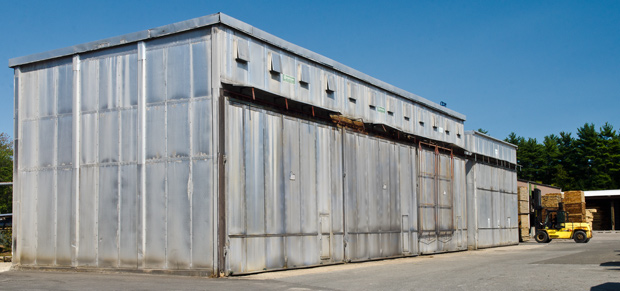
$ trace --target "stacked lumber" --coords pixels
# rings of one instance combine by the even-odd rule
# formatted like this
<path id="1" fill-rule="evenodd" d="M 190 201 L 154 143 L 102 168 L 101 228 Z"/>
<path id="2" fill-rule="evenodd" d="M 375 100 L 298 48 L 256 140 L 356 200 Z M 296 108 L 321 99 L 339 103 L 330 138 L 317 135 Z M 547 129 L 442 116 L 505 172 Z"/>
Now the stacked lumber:
<path id="1" fill-rule="evenodd" d="M 529 194 L 526 186 L 519 186 L 518 189 L 518 197 L 519 215 L 524 214 L 528 214 L 531 212 L 530 209 Z"/>
<path id="2" fill-rule="evenodd" d="M 567 216 L 569 222 L 586 222 L 586 208 L 584 192 L 582 191 L 566 191 L 564 194 L 564 210 L 568 213 L 568 218 Z"/>
<path id="3" fill-rule="evenodd" d="M 564 194 L 563 202 L 566 204 L 585 203 L 585 198 L 584 191 L 566 191 Z"/>
<path id="4" fill-rule="evenodd" d="M 590 224 L 590 228 L 593 229 L 594 213 L 598 212 L 597 211 L 597 209 L 586 209 L 586 217 L 585 222 L 586 222 Z"/>
<path id="5" fill-rule="evenodd" d="M 529 193 L 527 187 L 523 186 L 518 186 L 518 209 L 519 231 L 519 237 L 521 242 L 529 241 L 530 237 L 529 233 L 530 231 L 530 210 Z"/>
<path id="6" fill-rule="evenodd" d="M 556 209 L 559 207 L 559 203 L 563 201 L 562 193 L 550 193 L 543 196 L 542 195 L 542 199 L 541 203 L 543 208 Z"/>

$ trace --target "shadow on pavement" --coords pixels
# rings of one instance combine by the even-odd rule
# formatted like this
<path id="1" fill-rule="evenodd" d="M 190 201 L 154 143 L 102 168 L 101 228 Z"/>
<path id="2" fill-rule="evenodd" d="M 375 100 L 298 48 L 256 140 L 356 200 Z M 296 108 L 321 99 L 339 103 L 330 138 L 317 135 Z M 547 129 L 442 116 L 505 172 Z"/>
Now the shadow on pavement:
<path id="1" fill-rule="evenodd" d="M 620 262 L 615 262 L 616 261 L 612 262 L 609 262 L 601 263 L 600 266 L 607 267 L 620 267 Z M 620 290 L 619 288 L 618 290 Z"/>
<path id="2" fill-rule="evenodd" d="M 597 291 L 614 290 L 620 290 L 620 283 L 614 282 L 608 282 L 600 285 L 594 286 L 589 290 L 593 291 Z"/>

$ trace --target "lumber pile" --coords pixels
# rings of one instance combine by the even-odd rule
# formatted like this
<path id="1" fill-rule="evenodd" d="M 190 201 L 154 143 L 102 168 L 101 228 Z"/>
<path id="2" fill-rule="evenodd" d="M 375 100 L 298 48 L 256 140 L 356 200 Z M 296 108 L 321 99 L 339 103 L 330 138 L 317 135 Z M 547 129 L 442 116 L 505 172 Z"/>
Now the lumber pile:
<path id="1" fill-rule="evenodd" d="M 542 197 L 542 202 L 541 200 L 542 207 L 552 209 L 556 209 L 559 207 L 559 203 L 561 203 L 563 199 L 562 193 L 549 193 L 543 196 Z"/>
<path id="2" fill-rule="evenodd" d="M 584 192 L 582 191 L 566 191 L 564 194 L 564 199 L 563 199 L 565 211 L 568 213 L 567 221 L 572 222 L 586 222 L 586 206 Z"/>
<path id="3" fill-rule="evenodd" d="M 529 200 L 530 196 L 526 186 L 519 186 L 518 189 L 518 209 L 519 231 L 519 237 L 521 242 L 529 241 L 530 237 L 530 204 Z"/>
<path id="4" fill-rule="evenodd" d="M 586 222 L 590 224 L 590 228 L 593 229 L 594 213 L 598 212 L 597 211 L 597 209 L 586 209 L 586 217 L 585 222 Z"/>
<path id="5" fill-rule="evenodd" d="M 584 192 L 582 191 L 567 191 L 563 193 L 550 193 L 543 196 L 541 203 L 544 208 L 542 214 L 545 218 L 547 210 L 558 210 L 559 203 L 564 203 L 564 209 L 567 213 L 567 222 L 586 222 L 587 220 L 586 206 Z"/>

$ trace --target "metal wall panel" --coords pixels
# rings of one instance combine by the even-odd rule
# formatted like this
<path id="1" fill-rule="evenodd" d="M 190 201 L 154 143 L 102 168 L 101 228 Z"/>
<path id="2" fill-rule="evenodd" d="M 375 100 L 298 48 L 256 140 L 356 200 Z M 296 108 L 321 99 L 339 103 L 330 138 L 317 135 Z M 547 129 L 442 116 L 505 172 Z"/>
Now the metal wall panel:
<path id="1" fill-rule="evenodd" d="M 18 145 L 21 147 L 18 151 L 18 153 L 29 153 L 20 155 L 19 159 L 20 165 L 20 169 L 30 169 L 34 168 L 38 166 L 39 150 L 40 143 L 39 140 L 39 120 L 28 120 L 22 122 L 21 131 L 21 143 Z"/>
<path id="2" fill-rule="evenodd" d="M 415 187 L 411 182 L 416 180 L 411 176 L 415 171 L 415 155 L 414 148 L 352 132 L 346 132 L 344 139 L 345 198 L 346 232 L 346 259 L 359 261 L 374 258 L 388 257 L 409 254 L 418 248 L 412 246 L 414 237 L 418 238 L 411 232 L 417 232 L 417 210 L 416 197 Z M 402 246 L 407 242 L 407 247 Z"/>
<path id="3" fill-rule="evenodd" d="M 77 265 L 93 267 L 97 265 L 98 228 L 97 226 L 98 208 L 97 200 L 98 196 L 98 185 L 99 167 L 82 167 L 80 170 L 80 179 L 79 183 L 80 191 L 77 214 L 79 222 L 77 240 Z"/>
<path id="4" fill-rule="evenodd" d="M 465 148 L 470 152 L 489 157 L 516 164 L 516 154 L 517 148 L 516 146 L 475 131 L 467 131 L 465 134 Z"/>
<path id="5" fill-rule="evenodd" d="M 38 172 L 20 172 L 20 178 L 21 184 L 20 188 L 25 195 L 21 195 L 20 207 L 19 212 L 29 215 L 21 215 L 17 230 L 17 237 L 20 238 L 17 244 L 17 255 L 22 265 L 34 265 L 36 257 L 37 237 L 36 238 L 37 202 L 38 184 L 37 178 Z"/>
<path id="6" fill-rule="evenodd" d="M 57 158 L 56 159 L 58 166 L 72 166 L 73 164 L 72 155 L 74 150 L 72 141 L 73 139 L 73 120 L 72 116 L 66 116 L 59 117 L 57 123 L 57 140 L 57 153 L 56 151 Z"/>
<path id="7" fill-rule="evenodd" d="M 57 128 L 56 123 L 57 122 L 56 118 L 46 118 L 40 120 L 39 125 L 39 157 L 37 160 L 37 167 L 44 168 L 51 167 L 56 165 L 56 156 L 57 151 L 56 146 L 57 146 L 56 141 L 57 134 L 55 129 Z"/>
<path id="8" fill-rule="evenodd" d="M 52 116 L 56 115 L 56 110 L 57 106 L 56 104 L 55 83 L 55 79 L 58 72 L 57 67 L 51 67 L 38 70 L 38 74 L 39 104 L 38 117 L 45 117 Z"/>
<path id="9" fill-rule="evenodd" d="M 18 110 L 19 116 L 22 120 L 32 119 L 38 117 L 39 104 L 38 103 L 39 96 L 38 85 L 38 80 L 39 76 L 36 65 L 29 65 L 22 67 L 19 76 L 19 92 L 18 96 L 20 102 Z"/>
<path id="10" fill-rule="evenodd" d="M 461 159 L 453 157 L 450 153 L 444 153 L 445 149 L 438 148 L 433 151 L 434 146 L 430 146 L 430 150 L 424 145 L 419 151 L 419 161 L 420 165 L 419 182 L 420 186 L 419 193 L 420 200 L 419 205 L 419 222 L 420 228 L 419 253 L 431 253 L 462 250 L 467 247 L 464 240 L 466 225 L 465 212 L 466 214 L 464 166 Z"/>
<path id="11" fill-rule="evenodd" d="M 99 208 L 97 222 L 99 239 L 97 253 L 99 267 L 117 267 L 119 254 L 118 250 L 119 208 L 119 168 L 116 166 L 104 166 L 99 169 L 99 195 L 98 200 Z M 83 191 L 81 194 L 86 195 Z"/>
<path id="12" fill-rule="evenodd" d="M 115 163 L 119 161 L 120 142 L 119 123 L 120 115 L 118 111 L 114 111 L 110 112 L 99 113 L 99 128 L 98 132 L 99 134 L 98 138 L 99 144 L 97 145 L 98 149 L 99 163 Z"/>
<path id="13" fill-rule="evenodd" d="M 146 74 L 139 80 L 138 49 L 134 44 L 91 52 L 75 58 L 63 58 L 24 67 L 16 91 L 16 103 L 21 101 L 17 122 L 20 136 L 17 171 L 25 178 L 20 180 L 16 217 L 17 251 L 15 261 L 23 265 L 74 267 L 188 269 L 214 270 L 213 243 L 214 169 L 211 91 L 211 51 L 210 28 L 147 42 Z M 138 106 L 138 87 L 147 88 L 146 99 L 152 103 Z M 146 169 L 146 192 L 142 192 L 139 178 L 142 167 Z M 140 112 L 146 112 L 147 124 L 138 121 Z M 146 166 L 138 163 L 144 156 L 148 159 Z M 139 148 L 143 137 L 146 141 L 144 151 Z"/>
<path id="14" fill-rule="evenodd" d="M 331 221 L 333 205 L 342 205 L 341 196 L 331 194 L 331 190 L 341 188 L 342 181 L 330 177 L 333 168 L 337 169 L 341 159 L 332 160 L 333 152 L 341 147 L 338 131 L 333 128 L 244 105 L 234 103 L 227 106 L 227 131 L 226 135 L 227 153 L 227 219 L 230 248 L 227 259 L 228 272 L 239 273 L 313 265 L 323 262 L 333 262 L 333 248 L 331 236 L 333 229 L 342 229 L 342 226 Z"/>
<path id="15" fill-rule="evenodd" d="M 179 103 L 169 103 L 166 109 L 167 135 L 167 153 L 169 158 L 181 158 L 190 156 L 190 127 L 188 126 L 189 122 L 189 104 L 185 102 L 181 102 Z"/>
<path id="16" fill-rule="evenodd" d="M 191 215 L 193 210 L 190 206 L 191 193 L 188 188 L 192 181 L 190 178 L 190 162 L 186 160 L 180 161 L 169 162 L 167 168 L 167 187 L 166 224 L 167 222 L 165 237 L 166 241 L 166 256 L 168 269 L 189 269 L 191 261 Z"/>
<path id="17" fill-rule="evenodd" d="M 213 236 L 213 232 L 215 225 L 213 218 L 212 211 L 214 204 L 213 182 L 214 162 L 212 156 L 206 159 L 200 159 L 193 161 L 192 172 L 192 184 L 191 207 L 192 211 L 191 224 L 191 234 L 192 268 L 197 269 L 212 269 L 214 261 L 213 255 L 214 243 L 216 241 Z"/>
<path id="18" fill-rule="evenodd" d="M 288 98 L 316 106 L 343 113 L 347 116 L 356 119 L 362 118 L 365 122 L 380 123 L 417 135 L 462 146 L 464 146 L 463 121 L 433 109 L 427 105 L 410 100 L 369 84 L 360 81 L 356 78 L 286 51 L 277 48 L 260 40 L 249 37 L 232 29 L 225 28 L 225 40 L 222 48 L 224 52 L 219 56 L 223 65 L 222 71 L 223 82 L 254 87 Z M 425 113 L 423 125 L 411 115 L 407 121 L 402 111 L 403 105 L 415 106 Z M 249 43 L 249 61 L 241 61 L 236 58 L 236 43 Z M 276 73 L 270 71 L 272 54 L 280 56 L 282 72 Z M 309 75 L 309 82 L 300 82 L 300 73 L 302 66 L 308 66 Z M 327 90 L 327 83 L 330 78 L 334 81 L 334 90 Z M 354 84 L 353 96 L 352 97 L 349 84 Z M 350 97 L 356 100 L 354 104 L 350 101 Z M 438 121 L 433 124 L 432 120 Z"/>
<path id="19" fill-rule="evenodd" d="M 283 117 L 283 147 L 284 153 L 283 158 L 285 181 L 284 191 L 286 199 L 285 202 L 285 211 L 286 215 L 285 222 L 285 228 L 287 233 L 296 234 L 301 234 L 301 186 L 297 179 L 302 179 L 300 172 L 300 123 L 295 119 Z M 285 236 L 286 263 L 292 267 L 301 266 L 303 262 L 302 255 L 299 251 L 302 246 L 302 236 Z"/>
<path id="20" fill-rule="evenodd" d="M 72 252 L 73 248 L 71 243 L 72 239 L 71 224 L 75 222 L 75 217 L 73 217 L 71 209 L 73 209 L 75 201 L 73 185 L 74 185 L 74 173 L 72 169 L 67 168 L 57 170 L 57 192 L 55 204 L 56 212 L 56 216 L 55 220 L 56 226 L 56 230 L 55 243 L 53 240 L 46 243 L 51 244 L 55 244 L 55 264 L 59 266 L 70 266 L 72 262 Z"/>
<path id="21" fill-rule="evenodd" d="M 55 174 L 53 170 L 44 170 L 38 172 L 37 179 L 37 185 L 47 185 L 52 186 L 40 195 L 37 196 L 36 208 L 37 214 L 36 231 L 37 245 L 36 264 L 44 266 L 48 266 L 54 264 L 55 254 L 55 244 L 49 243 L 53 241 L 55 237 L 55 231 L 56 227 L 54 218 L 56 210 L 54 206 L 55 190 Z"/>
<path id="22" fill-rule="evenodd" d="M 144 259 L 144 268 L 150 268 L 161 269 L 165 268 L 166 248 L 166 244 L 167 240 L 166 235 L 167 225 L 166 220 L 167 216 L 166 205 L 166 163 L 151 163 L 146 165 L 146 180 L 149 181 L 146 185 L 146 194 L 145 201 L 146 209 L 144 225 L 145 240 Z"/>
<path id="23" fill-rule="evenodd" d="M 490 165 L 470 160 L 467 167 L 471 169 L 468 173 L 468 194 L 469 204 L 475 206 L 474 210 L 477 217 L 477 222 L 470 224 L 471 228 L 468 230 L 469 238 L 473 237 L 476 240 L 469 243 L 470 248 L 481 248 L 515 244 L 518 243 L 518 227 L 516 185 L 513 180 L 516 180 L 516 174 L 514 170 L 507 169 L 496 165 Z"/>
<path id="24" fill-rule="evenodd" d="M 119 238 L 118 242 L 119 254 L 119 262 L 118 266 L 122 268 L 138 268 L 138 213 L 140 202 L 137 195 L 138 191 L 137 165 L 132 164 L 120 166 L 120 185 L 119 194 L 120 198 L 119 205 Z"/>

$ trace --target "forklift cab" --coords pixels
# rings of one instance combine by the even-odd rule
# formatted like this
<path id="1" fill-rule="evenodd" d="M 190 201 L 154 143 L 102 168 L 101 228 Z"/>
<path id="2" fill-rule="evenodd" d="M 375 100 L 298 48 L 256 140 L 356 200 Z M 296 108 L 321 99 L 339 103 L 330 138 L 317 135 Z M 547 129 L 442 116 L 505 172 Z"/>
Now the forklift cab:
<path id="1" fill-rule="evenodd" d="M 547 212 L 546 218 L 544 223 L 544 227 L 551 229 L 555 229 L 558 230 L 564 228 L 566 220 L 566 212 L 561 210 L 552 210 Z"/>

